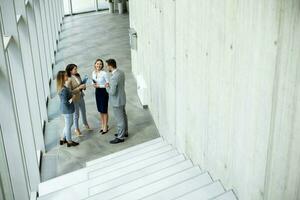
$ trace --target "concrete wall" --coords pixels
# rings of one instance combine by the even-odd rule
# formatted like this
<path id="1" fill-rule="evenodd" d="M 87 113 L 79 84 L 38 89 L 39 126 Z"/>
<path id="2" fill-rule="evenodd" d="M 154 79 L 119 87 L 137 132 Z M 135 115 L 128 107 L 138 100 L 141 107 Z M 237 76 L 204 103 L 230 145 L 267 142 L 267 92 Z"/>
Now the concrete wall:
<path id="1" fill-rule="evenodd" d="M 175 145 L 203 169 L 209 171 L 214 178 L 220 178 L 227 188 L 233 188 L 240 199 L 249 199 L 288 200 L 299 199 L 300 175 L 300 134 L 300 0 L 253 1 L 237 0 L 220 1 L 188 0 L 130 0 L 130 26 L 137 31 L 138 37 L 137 50 L 132 50 L 132 68 L 136 77 L 143 77 L 147 86 L 146 92 L 143 98 L 146 98 L 154 119 L 162 136 Z"/>

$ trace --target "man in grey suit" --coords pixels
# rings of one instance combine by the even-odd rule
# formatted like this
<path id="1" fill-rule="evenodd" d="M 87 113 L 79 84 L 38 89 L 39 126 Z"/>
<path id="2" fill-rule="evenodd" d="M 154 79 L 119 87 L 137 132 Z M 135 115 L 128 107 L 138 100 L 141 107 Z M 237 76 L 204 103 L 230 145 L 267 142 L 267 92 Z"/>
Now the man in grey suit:
<path id="1" fill-rule="evenodd" d="M 116 144 L 122 142 L 124 142 L 125 137 L 128 137 L 128 121 L 126 112 L 125 107 L 126 103 L 125 84 L 125 76 L 124 72 L 119 69 L 117 69 L 117 65 L 115 60 L 113 59 L 108 59 L 106 62 L 109 70 L 112 74 L 110 81 L 110 82 L 105 85 L 106 89 L 109 94 L 109 96 L 110 102 L 113 108 L 114 117 L 116 118 L 117 124 L 117 133 L 115 134 L 116 138 L 113 140 L 109 142 L 112 144 Z"/>

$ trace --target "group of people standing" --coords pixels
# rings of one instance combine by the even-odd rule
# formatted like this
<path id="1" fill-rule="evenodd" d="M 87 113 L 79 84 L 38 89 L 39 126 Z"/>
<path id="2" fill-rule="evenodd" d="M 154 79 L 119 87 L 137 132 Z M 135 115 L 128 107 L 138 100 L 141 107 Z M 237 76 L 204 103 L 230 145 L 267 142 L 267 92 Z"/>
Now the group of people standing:
<path id="1" fill-rule="evenodd" d="M 104 69 L 104 63 L 101 59 L 97 59 L 94 64 L 94 70 L 92 73 L 92 84 L 95 89 L 95 93 L 97 109 L 100 114 L 100 118 L 101 128 L 99 132 L 102 134 L 106 134 L 109 130 L 108 122 L 109 118 L 108 113 L 108 104 L 109 100 L 112 107 L 114 116 L 117 122 L 117 131 L 115 135 L 115 139 L 110 141 L 111 144 L 116 144 L 124 141 L 127 136 L 128 138 L 128 121 L 125 107 L 126 103 L 125 84 L 125 76 L 124 72 L 117 68 L 116 60 L 112 59 L 106 60 L 106 64 L 111 75 L 111 77 Z M 82 136 L 79 126 L 79 113 L 81 113 L 84 128 L 88 130 L 92 130 L 87 122 L 86 109 L 84 98 L 84 93 L 83 91 L 87 89 L 88 78 L 86 76 L 83 80 L 77 70 L 77 65 L 73 64 L 69 64 L 64 71 L 59 71 L 56 79 L 57 89 L 60 99 L 60 109 L 65 121 L 65 126 L 60 139 L 60 145 L 67 143 L 67 147 L 76 146 L 80 144 L 72 140 L 72 132 L 71 130 L 74 123 L 75 129 L 74 131 L 77 136 Z"/>

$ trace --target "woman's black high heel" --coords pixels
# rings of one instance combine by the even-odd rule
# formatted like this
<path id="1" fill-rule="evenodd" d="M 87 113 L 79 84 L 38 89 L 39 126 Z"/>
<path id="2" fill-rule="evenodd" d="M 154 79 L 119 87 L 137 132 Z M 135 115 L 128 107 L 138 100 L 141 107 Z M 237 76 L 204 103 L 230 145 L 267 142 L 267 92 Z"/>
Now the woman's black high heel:
<path id="1" fill-rule="evenodd" d="M 79 143 L 72 141 L 71 142 L 67 142 L 67 147 L 75 146 L 79 145 Z"/>
<path id="2" fill-rule="evenodd" d="M 68 142 L 64 139 L 65 140 L 60 140 L 59 144 L 60 142 L 60 145 L 63 145 Z"/>
<path id="3" fill-rule="evenodd" d="M 104 132 L 102 129 L 102 135 L 107 134 L 105 133 L 109 132 L 109 126 L 107 126 L 107 130 Z"/>

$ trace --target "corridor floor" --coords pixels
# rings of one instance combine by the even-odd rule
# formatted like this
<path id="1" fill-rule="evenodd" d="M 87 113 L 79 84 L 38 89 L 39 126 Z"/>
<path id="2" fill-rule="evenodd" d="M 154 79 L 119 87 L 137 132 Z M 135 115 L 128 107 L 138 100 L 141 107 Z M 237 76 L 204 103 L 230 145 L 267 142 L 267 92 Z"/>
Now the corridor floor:
<path id="1" fill-rule="evenodd" d="M 114 138 L 115 128 L 115 122 L 114 117 L 109 110 L 110 117 L 109 122 L 111 129 L 106 135 L 99 135 L 99 115 L 97 111 L 93 87 L 89 87 L 85 92 L 85 99 L 87 110 L 88 121 L 93 131 L 89 131 L 82 129 L 83 137 L 77 138 L 73 135 L 76 141 L 80 142 L 80 146 L 68 148 L 58 144 L 59 138 L 64 126 L 64 122 L 59 110 L 59 99 L 56 94 L 55 85 L 55 80 L 52 80 L 51 89 L 51 97 L 48 107 L 48 113 L 49 121 L 46 127 L 45 136 L 46 153 L 42 157 L 41 180 L 44 181 L 58 176 L 84 167 L 86 162 L 129 147 L 158 137 L 159 135 L 149 111 L 142 108 L 139 101 L 136 91 L 136 83 L 131 70 L 130 48 L 129 44 L 128 33 L 129 24 L 128 15 L 111 14 L 104 12 L 98 12 L 66 17 L 64 20 L 56 57 L 56 63 L 53 69 L 53 78 L 58 71 L 64 69 L 67 64 L 74 63 L 78 65 L 81 76 L 87 75 L 91 76 L 93 69 L 93 63 L 98 58 L 105 60 L 109 58 L 115 58 L 119 68 L 125 71 L 126 75 L 127 111 L 129 122 L 129 138 L 123 143 L 115 145 L 109 144 L 109 141 Z"/>

